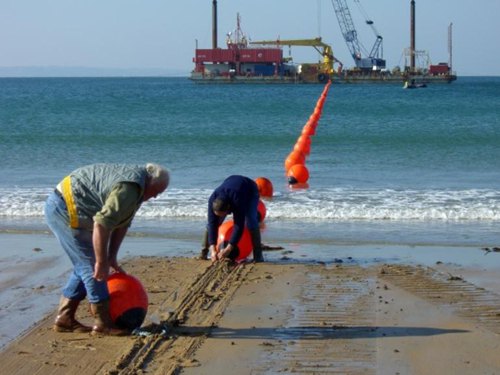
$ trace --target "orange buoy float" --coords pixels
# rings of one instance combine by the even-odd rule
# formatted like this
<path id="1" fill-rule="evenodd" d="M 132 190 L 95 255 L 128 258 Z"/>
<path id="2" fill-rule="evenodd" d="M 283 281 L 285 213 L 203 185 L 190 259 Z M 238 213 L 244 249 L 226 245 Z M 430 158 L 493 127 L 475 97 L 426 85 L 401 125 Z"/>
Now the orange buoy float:
<path id="1" fill-rule="evenodd" d="M 307 137 L 302 136 L 301 135 L 294 146 L 294 150 L 302 152 L 306 156 L 310 154 L 311 145 L 311 141 L 308 135 Z"/>
<path id="2" fill-rule="evenodd" d="M 314 128 L 316 128 L 319 120 L 319 116 L 312 114 L 309 118 L 305 125 L 306 126 L 310 126 Z"/>
<path id="3" fill-rule="evenodd" d="M 310 145 L 311 145 L 312 142 L 310 136 L 306 135 L 300 135 L 297 140 L 297 143 L 301 143 L 304 142 Z"/>
<path id="4" fill-rule="evenodd" d="M 148 308 L 148 296 L 143 286 L 139 280 L 133 276 L 122 272 L 112 273 L 108 278 L 107 283 L 110 296 L 110 316 L 115 325 L 121 328 L 132 330 L 140 327 L 144 321 Z"/>
<path id="5" fill-rule="evenodd" d="M 267 198 L 272 198 L 273 194 L 273 187 L 272 182 L 268 179 L 264 177 L 259 177 L 255 179 L 259 192 L 259 196 Z"/>
<path id="6" fill-rule="evenodd" d="M 308 136 L 315 135 L 316 124 L 313 124 L 308 122 L 303 128 L 301 134 L 304 135 Z"/>
<path id="7" fill-rule="evenodd" d="M 303 152 L 294 150 L 290 153 L 285 161 L 285 171 L 289 171 L 290 167 L 296 164 L 304 164 L 305 162 L 305 156 Z"/>
<path id="8" fill-rule="evenodd" d="M 303 184 L 307 182 L 309 178 L 309 172 L 306 166 L 302 164 L 295 164 L 289 169 L 287 174 L 288 180 L 288 182 L 292 185 L 297 184 L 295 183 Z"/>
<path id="9" fill-rule="evenodd" d="M 265 205 L 263 201 L 261 200 L 260 199 L 257 207 L 258 219 L 259 223 L 263 222 L 266 216 L 267 210 Z"/>
<path id="10" fill-rule="evenodd" d="M 305 143 L 296 143 L 294 146 L 294 151 L 298 151 L 303 153 L 304 155 L 308 156 L 310 153 L 310 145 L 309 145 Z"/>
<path id="11" fill-rule="evenodd" d="M 242 261 L 248 257 L 252 251 L 252 247 L 253 249 L 250 233 L 247 227 L 245 226 L 242 236 L 238 243 L 235 247 L 234 254 L 230 254 L 230 258 L 238 262 Z M 219 227 L 216 247 L 220 250 L 226 246 L 231 238 L 233 231 L 234 223 L 232 220 L 228 220 Z"/>

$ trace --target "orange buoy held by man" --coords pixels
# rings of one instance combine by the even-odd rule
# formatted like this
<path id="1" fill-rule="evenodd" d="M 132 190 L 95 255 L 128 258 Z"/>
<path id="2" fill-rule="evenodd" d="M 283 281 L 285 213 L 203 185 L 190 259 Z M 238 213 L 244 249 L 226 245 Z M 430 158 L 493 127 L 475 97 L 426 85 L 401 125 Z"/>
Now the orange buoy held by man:
<path id="1" fill-rule="evenodd" d="M 110 296 L 110 315 L 113 323 L 117 326 L 131 331 L 141 326 L 146 316 L 148 308 L 148 296 L 141 282 L 134 276 L 120 272 L 117 272 L 110 275 L 107 281 L 108 288 Z"/>
<path id="2" fill-rule="evenodd" d="M 233 246 L 231 251 L 227 257 L 228 258 L 237 262 L 243 261 L 249 256 L 252 251 L 252 241 L 251 236 L 249 230 L 245 227 L 242 235 L 240 239 L 237 244 Z M 234 223 L 232 220 L 228 220 L 221 225 L 218 230 L 218 234 L 216 246 L 219 252 L 223 251 L 228 245 L 232 235 L 234 228 Z"/>

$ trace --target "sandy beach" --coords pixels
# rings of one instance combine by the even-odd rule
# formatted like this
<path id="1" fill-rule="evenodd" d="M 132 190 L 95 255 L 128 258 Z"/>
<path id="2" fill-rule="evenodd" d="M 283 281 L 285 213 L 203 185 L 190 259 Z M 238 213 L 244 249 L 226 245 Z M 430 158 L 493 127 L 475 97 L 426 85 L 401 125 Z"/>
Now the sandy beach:
<path id="1" fill-rule="evenodd" d="M 150 300 L 148 313 L 140 335 L 125 337 L 92 337 L 88 334 L 55 333 L 51 330 L 60 286 L 68 266 L 66 259 L 58 252 L 51 253 L 54 239 L 49 236 L 35 235 L 39 249 L 32 248 L 30 254 L 2 262 L 1 295 L 2 336 L 6 335 L 8 325 L 28 324 L 23 333 L 3 347 L 0 357 L 4 374 L 65 374 L 79 372 L 89 374 L 335 374 L 500 374 L 500 288 L 498 284 L 500 253 L 474 249 L 413 249 L 414 254 L 427 254 L 425 263 L 408 256 L 412 250 L 372 246 L 380 261 L 365 261 L 366 247 L 343 250 L 351 256 L 338 258 L 327 262 L 296 260 L 290 253 L 276 252 L 266 254 L 270 262 L 259 264 L 249 263 L 233 266 L 194 259 L 193 255 L 172 256 L 152 255 L 127 258 L 123 263 L 125 270 L 142 281 Z M 31 243 L 24 236 L 1 235 L 2 247 Z M 92 321 L 85 302 L 77 316 L 90 325 Z M 129 246 L 147 248 L 147 240 L 130 241 Z M 21 272 L 32 276 L 26 280 L 20 277 Z"/>

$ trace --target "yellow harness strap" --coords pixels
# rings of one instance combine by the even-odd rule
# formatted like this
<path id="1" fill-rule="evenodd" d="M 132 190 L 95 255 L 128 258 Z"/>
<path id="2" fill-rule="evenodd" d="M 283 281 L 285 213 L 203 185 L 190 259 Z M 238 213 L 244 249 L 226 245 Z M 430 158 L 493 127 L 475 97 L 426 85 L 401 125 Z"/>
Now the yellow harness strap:
<path id="1" fill-rule="evenodd" d="M 71 181 L 70 176 L 66 176 L 62 181 L 61 185 L 63 197 L 66 203 L 67 208 L 69 216 L 70 224 L 70 228 L 78 228 L 79 223 L 78 218 L 77 211 L 72 192 L 71 185 Z"/>

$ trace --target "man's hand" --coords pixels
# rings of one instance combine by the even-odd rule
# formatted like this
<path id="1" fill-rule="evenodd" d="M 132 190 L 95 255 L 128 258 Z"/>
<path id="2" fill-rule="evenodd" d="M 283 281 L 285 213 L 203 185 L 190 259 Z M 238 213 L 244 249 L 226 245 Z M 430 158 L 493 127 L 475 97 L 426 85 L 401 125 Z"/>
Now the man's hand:
<path id="1" fill-rule="evenodd" d="M 116 260 L 110 260 L 109 265 L 110 268 L 112 272 L 121 273 L 126 273 L 126 271 L 118 264 Z"/>
<path id="2" fill-rule="evenodd" d="M 221 260 L 227 258 L 233 249 L 234 248 L 232 244 L 228 244 L 218 255 L 219 255 L 218 259 Z"/>
<path id="3" fill-rule="evenodd" d="M 109 264 L 106 262 L 98 262 L 96 261 L 94 269 L 94 272 L 93 277 L 98 281 L 105 281 L 108 279 L 109 273 Z"/>
<path id="4" fill-rule="evenodd" d="M 209 248 L 210 255 L 212 262 L 213 262 L 217 261 L 218 257 L 218 253 L 215 245 L 210 245 Z"/>

